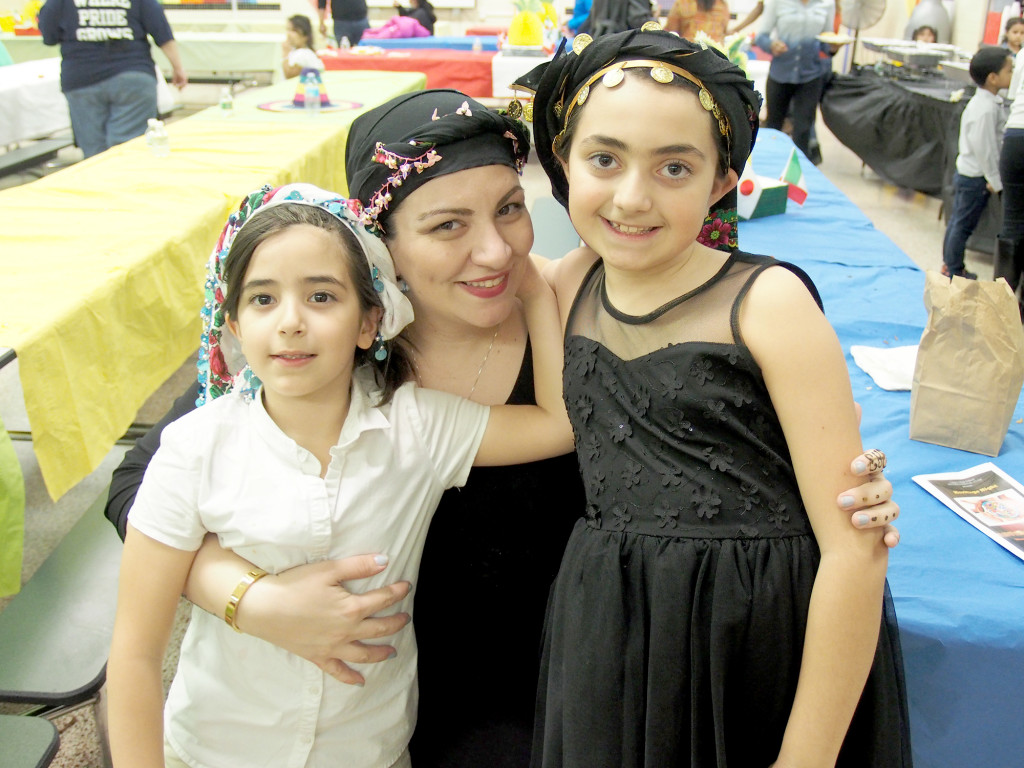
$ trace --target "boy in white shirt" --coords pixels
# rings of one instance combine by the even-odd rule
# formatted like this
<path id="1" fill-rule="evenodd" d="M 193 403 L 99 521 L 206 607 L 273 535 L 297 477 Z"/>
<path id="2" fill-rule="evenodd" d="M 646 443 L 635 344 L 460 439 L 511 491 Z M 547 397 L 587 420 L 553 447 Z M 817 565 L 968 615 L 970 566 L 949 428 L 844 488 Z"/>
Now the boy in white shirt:
<path id="1" fill-rule="evenodd" d="M 980 49 L 971 60 L 969 71 L 978 89 L 962 113 L 954 182 L 954 201 L 943 244 L 943 275 L 977 279 L 977 275 L 964 269 L 964 252 L 967 240 L 974 231 L 987 204 L 990 194 L 1000 194 L 1002 187 L 999 171 L 999 156 L 1006 117 L 997 92 L 1009 86 L 1013 71 L 1013 58 L 1004 48 L 992 46 Z"/>

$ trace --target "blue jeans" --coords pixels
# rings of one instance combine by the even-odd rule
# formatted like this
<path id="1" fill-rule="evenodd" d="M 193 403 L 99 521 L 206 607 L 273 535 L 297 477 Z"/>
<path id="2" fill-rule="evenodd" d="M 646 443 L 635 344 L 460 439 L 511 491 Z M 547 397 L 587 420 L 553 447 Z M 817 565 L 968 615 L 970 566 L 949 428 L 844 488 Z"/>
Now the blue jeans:
<path id="1" fill-rule="evenodd" d="M 964 270 L 964 253 L 967 240 L 975 229 L 986 207 L 989 196 L 986 179 L 982 177 L 966 177 L 954 172 L 954 196 L 952 210 L 947 226 L 943 246 L 943 261 L 951 275 Z"/>
<path id="2" fill-rule="evenodd" d="M 359 20 L 341 20 L 335 19 L 333 22 L 333 30 L 336 41 L 340 46 L 342 37 L 347 37 L 352 47 L 358 44 L 364 32 L 371 27 L 367 18 Z"/>
<path id="3" fill-rule="evenodd" d="M 145 134 L 148 119 L 157 117 L 157 99 L 155 70 L 150 74 L 134 71 L 120 73 L 98 83 L 66 92 L 75 140 L 87 158 L 113 146 Z"/>

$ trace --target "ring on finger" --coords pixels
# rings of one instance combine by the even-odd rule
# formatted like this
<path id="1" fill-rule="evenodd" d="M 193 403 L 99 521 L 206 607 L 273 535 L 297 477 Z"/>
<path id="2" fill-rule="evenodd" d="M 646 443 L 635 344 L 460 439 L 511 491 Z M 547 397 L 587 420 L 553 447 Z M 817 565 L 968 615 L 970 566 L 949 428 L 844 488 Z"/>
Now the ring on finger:
<path id="1" fill-rule="evenodd" d="M 873 473 L 883 471 L 887 465 L 887 461 L 885 453 L 878 449 L 870 449 L 864 454 L 868 464 L 868 471 Z"/>

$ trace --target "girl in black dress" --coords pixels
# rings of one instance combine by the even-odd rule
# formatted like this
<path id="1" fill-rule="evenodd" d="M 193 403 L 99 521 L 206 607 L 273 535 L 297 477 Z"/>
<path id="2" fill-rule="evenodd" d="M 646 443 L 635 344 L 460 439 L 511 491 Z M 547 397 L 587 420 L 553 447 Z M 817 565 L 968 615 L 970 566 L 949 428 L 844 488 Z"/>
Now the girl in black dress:
<path id="1" fill-rule="evenodd" d="M 585 245 L 550 269 L 566 327 L 564 388 L 587 498 L 585 516 L 574 528 L 549 600 L 532 765 L 548 768 L 763 767 L 804 765 L 903 768 L 910 765 L 909 732 L 898 635 L 885 582 L 887 551 L 878 535 L 860 535 L 832 514 L 833 498 L 851 480 L 846 457 L 860 449 L 858 426 L 845 359 L 805 274 L 794 267 L 737 250 L 734 189 L 756 137 L 760 99 L 745 75 L 721 54 L 658 29 L 573 40 L 573 48 L 520 81 L 535 93 L 534 131 L 540 159 Z"/>

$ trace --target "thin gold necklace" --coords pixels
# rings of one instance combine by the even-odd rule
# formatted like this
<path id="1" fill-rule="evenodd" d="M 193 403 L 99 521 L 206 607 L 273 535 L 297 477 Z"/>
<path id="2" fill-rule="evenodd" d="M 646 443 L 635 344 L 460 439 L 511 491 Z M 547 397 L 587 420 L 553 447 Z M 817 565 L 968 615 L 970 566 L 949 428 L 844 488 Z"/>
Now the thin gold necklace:
<path id="1" fill-rule="evenodd" d="M 490 343 L 484 356 L 467 399 L 471 399 L 474 393 L 483 371 L 485 367 L 497 336 L 500 329 L 500 323 L 491 338 Z"/>

